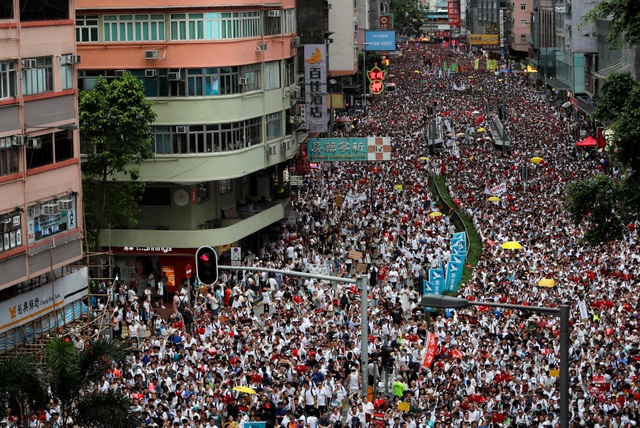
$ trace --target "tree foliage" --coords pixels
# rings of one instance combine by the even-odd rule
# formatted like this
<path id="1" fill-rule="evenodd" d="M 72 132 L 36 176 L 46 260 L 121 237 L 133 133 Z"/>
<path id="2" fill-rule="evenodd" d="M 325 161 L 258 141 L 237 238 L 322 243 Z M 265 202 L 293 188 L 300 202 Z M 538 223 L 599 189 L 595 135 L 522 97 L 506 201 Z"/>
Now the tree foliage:
<path id="1" fill-rule="evenodd" d="M 38 362 L 33 354 L 9 354 L 0 360 L 0 401 L 8 404 L 12 412 L 24 423 L 28 416 L 41 410 L 48 410 L 50 399 L 58 402 L 61 414 L 68 414 L 77 426 L 108 428 L 133 428 L 140 426 L 140 421 L 131 411 L 131 399 L 118 392 L 93 392 L 89 395 L 83 393 L 102 378 L 112 367 L 113 362 L 126 370 L 128 352 L 121 342 L 107 339 L 96 339 L 86 344 L 84 350 L 76 350 L 74 343 L 61 338 L 56 338 L 46 343 L 44 362 Z M 0 405 L 0 416 L 4 416 L 5 408 Z"/>
<path id="2" fill-rule="evenodd" d="M 573 223 L 577 225 L 582 224 L 587 230 L 584 240 L 592 245 L 619 239 L 624 236 L 627 224 L 640 218 L 640 143 L 640 83 L 634 81 L 629 73 L 610 75 L 604 82 L 602 88 L 602 96 L 598 103 L 594 116 L 598 120 L 607 125 L 609 130 L 613 131 L 608 150 L 618 167 L 620 173 L 617 177 L 601 176 L 571 184 L 567 187 L 565 206 Z"/>
<path id="3" fill-rule="evenodd" d="M 583 225 L 587 231 L 584 237 L 585 242 L 594 245 L 623 238 L 625 230 L 625 210 L 623 200 L 623 190 L 619 181 L 607 175 L 599 175 L 594 178 L 567 184 L 564 205 L 569 214 L 569 218 L 574 225 Z"/>
<path id="4" fill-rule="evenodd" d="M 153 156 L 151 133 L 151 125 L 156 117 L 151 101 L 145 98 L 143 83 L 129 73 L 120 78 L 108 81 L 100 78 L 91 90 L 80 93 L 79 102 L 80 130 L 83 152 L 87 154 L 82 164 L 86 222 L 86 226 L 94 246 L 98 247 L 100 230 L 110 225 L 126 226 L 135 224 L 138 211 L 138 203 L 141 196 L 140 183 L 136 183 L 140 162 Z M 117 175 L 129 182 L 115 184 Z"/>
<path id="5" fill-rule="evenodd" d="M 391 0 L 390 5 L 390 10 L 394 15 L 394 28 L 399 35 L 413 36 L 417 36 L 421 34 L 421 27 L 426 19 L 427 15 L 419 0 Z"/>
<path id="6" fill-rule="evenodd" d="M 607 37 L 607 41 L 610 45 L 618 47 L 622 45 L 633 46 L 640 43 L 640 2 L 637 0 L 601 0 L 596 6 L 585 14 L 582 18 L 583 22 L 591 23 L 595 23 L 600 19 L 611 17 L 611 32 Z"/>

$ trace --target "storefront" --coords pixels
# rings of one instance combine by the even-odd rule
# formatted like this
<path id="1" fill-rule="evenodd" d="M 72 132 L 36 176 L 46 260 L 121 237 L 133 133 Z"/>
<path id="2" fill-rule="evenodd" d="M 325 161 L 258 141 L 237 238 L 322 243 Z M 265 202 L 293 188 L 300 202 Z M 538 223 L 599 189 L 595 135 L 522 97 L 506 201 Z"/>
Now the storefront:
<path id="1" fill-rule="evenodd" d="M 111 250 L 114 256 L 114 271 L 118 273 L 120 278 L 128 284 L 134 279 L 137 286 L 138 295 L 144 291 L 152 272 L 157 282 L 163 275 L 167 277 L 167 286 L 169 293 L 177 292 L 182 281 L 188 278 L 196 279 L 195 255 L 198 248 L 143 247 L 112 247 Z M 215 248 L 220 264 L 229 258 L 230 245 Z"/>

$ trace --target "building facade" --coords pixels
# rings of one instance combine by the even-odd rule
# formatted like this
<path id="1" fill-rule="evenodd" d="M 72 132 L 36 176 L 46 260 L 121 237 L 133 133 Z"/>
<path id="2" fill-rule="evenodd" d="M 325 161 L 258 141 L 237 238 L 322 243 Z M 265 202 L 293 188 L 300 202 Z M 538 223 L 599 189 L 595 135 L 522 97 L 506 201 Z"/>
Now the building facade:
<path id="1" fill-rule="evenodd" d="M 297 36 L 296 4 L 294 0 L 271 2 L 248 0 L 240 3 L 230 0 L 207 1 L 203 0 L 184 1 L 146 0 L 133 3 L 125 0 L 77 0 L 76 39 L 83 59 L 78 78 L 80 90 L 90 90 L 97 78 L 115 79 L 129 72 L 144 82 L 147 97 L 153 101 L 157 119 L 153 125 L 154 157 L 140 165 L 140 180 L 146 183 L 138 226 L 127 229 L 114 225 L 101 236 L 101 242 L 109 245 L 117 258 L 123 277 L 127 278 L 137 257 L 150 257 L 155 271 L 167 273 L 170 287 L 183 278 L 197 248 L 204 245 L 217 247 L 220 254 L 250 239 L 259 239 L 256 233 L 288 216 L 291 205 L 286 182 L 289 166 L 302 138 L 298 80 L 296 62 L 300 40 Z"/>
<path id="2" fill-rule="evenodd" d="M 43 3 L 20 0 L 7 0 L 0 6 L 0 352 L 19 344 L 47 331 L 53 325 L 40 318 L 79 299 L 87 288 L 86 269 L 78 270 L 74 263 L 82 258 L 82 210 L 80 161 L 79 155 L 76 68 L 80 60 L 75 50 L 74 0 L 53 0 Z"/>

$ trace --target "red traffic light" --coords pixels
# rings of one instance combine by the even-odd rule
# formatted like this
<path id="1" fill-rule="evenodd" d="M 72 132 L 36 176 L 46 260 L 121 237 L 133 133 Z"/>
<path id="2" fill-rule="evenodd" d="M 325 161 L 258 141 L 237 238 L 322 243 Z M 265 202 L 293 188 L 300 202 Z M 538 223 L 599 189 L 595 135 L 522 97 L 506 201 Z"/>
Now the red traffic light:
<path id="1" fill-rule="evenodd" d="M 203 246 L 198 249 L 196 253 L 196 277 L 203 285 L 212 285 L 218 280 L 217 255 L 214 249 L 208 246 Z"/>
<path id="2" fill-rule="evenodd" d="M 200 260 L 204 261 L 205 262 L 209 262 L 210 260 L 210 259 L 209 255 L 205 253 L 206 254 L 201 254 L 200 256 Z"/>

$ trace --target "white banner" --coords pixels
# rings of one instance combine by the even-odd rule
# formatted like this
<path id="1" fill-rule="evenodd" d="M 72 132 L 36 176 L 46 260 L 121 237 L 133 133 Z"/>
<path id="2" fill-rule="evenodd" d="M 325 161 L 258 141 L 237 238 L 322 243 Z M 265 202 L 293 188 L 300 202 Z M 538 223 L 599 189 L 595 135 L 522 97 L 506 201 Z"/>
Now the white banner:
<path id="1" fill-rule="evenodd" d="M 507 191 L 507 186 L 506 182 L 504 182 L 500 184 L 489 189 L 490 194 L 494 196 L 499 196 Z M 486 188 L 485 191 L 486 193 Z"/>
<path id="2" fill-rule="evenodd" d="M 588 319 L 589 317 L 585 301 L 579 301 L 578 305 L 581 319 Z"/>
<path id="3" fill-rule="evenodd" d="M 362 201 L 366 201 L 367 197 L 365 193 L 354 194 L 350 192 L 346 195 L 345 200 L 348 204 L 351 204 L 356 203 Z"/>
<path id="4" fill-rule="evenodd" d="M 88 295 L 88 269 L 84 267 L 78 271 L 55 280 L 53 284 L 49 283 L 38 288 L 14 297 L 0 304 L 0 333 L 18 327 L 42 316 L 56 309 L 59 309 Z"/>

